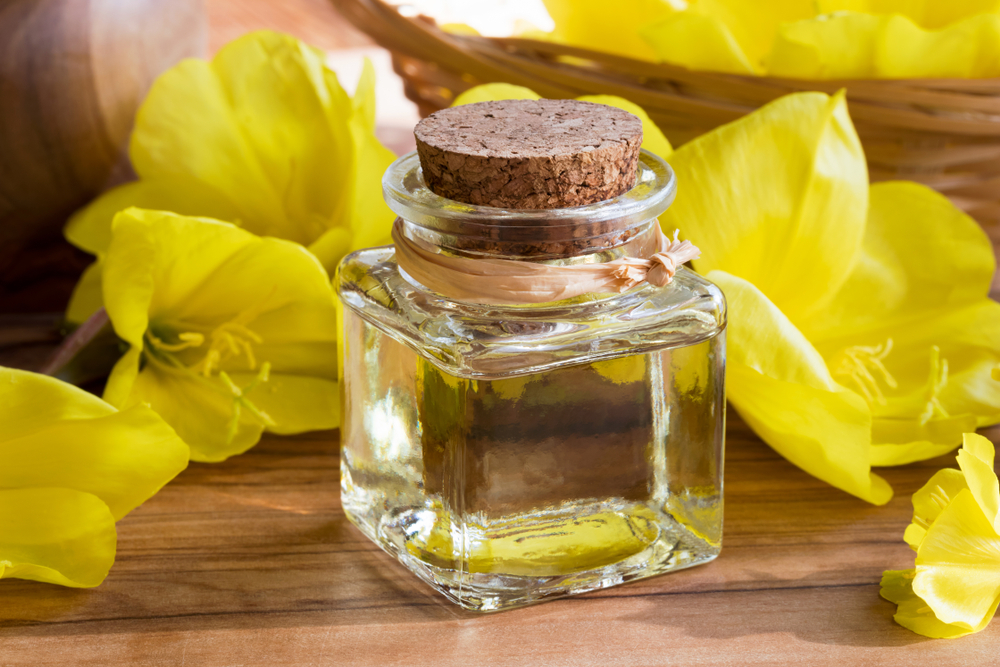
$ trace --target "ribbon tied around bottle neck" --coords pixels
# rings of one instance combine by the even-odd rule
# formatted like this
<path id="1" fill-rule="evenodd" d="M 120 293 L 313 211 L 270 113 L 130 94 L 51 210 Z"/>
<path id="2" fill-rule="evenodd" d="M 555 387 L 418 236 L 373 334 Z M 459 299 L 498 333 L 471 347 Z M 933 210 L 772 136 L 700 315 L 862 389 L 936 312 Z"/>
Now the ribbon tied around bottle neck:
<path id="1" fill-rule="evenodd" d="M 590 293 L 622 293 L 644 282 L 661 288 L 670 284 L 679 267 L 686 262 L 700 257 L 700 250 L 688 241 L 680 241 L 676 230 L 671 241 L 655 223 L 660 249 L 648 259 L 625 257 L 607 262 L 561 266 L 503 259 L 461 257 L 441 254 L 431 245 L 403 234 L 402 220 L 397 219 L 392 230 L 397 262 L 402 269 L 419 283 L 433 291 L 452 299 L 485 304 L 509 305 L 547 303 L 571 298 Z"/>

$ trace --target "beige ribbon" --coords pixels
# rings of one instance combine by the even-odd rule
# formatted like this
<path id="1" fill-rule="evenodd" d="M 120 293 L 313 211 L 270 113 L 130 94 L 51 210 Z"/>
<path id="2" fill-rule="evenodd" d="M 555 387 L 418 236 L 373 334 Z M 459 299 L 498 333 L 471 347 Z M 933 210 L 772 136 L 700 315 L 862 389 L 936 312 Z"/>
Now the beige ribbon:
<path id="1" fill-rule="evenodd" d="M 622 293 L 643 282 L 660 287 L 670 284 L 677 270 L 683 263 L 700 257 L 700 250 L 688 241 L 679 242 L 676 230 L 672 242 L 656 224 L 661 250 L 648 259 L 626 257 L 604 263 L 562 266 L 501 259 L 477 259 L 439 254 L 430 244 L 407 237 L 403 232 L 398 218 L 392 231 L 397 261 L 400 267 L 425 287 L 453 299 L 486 304 L 527 304 L 553 302 L 591 293 Z"/>

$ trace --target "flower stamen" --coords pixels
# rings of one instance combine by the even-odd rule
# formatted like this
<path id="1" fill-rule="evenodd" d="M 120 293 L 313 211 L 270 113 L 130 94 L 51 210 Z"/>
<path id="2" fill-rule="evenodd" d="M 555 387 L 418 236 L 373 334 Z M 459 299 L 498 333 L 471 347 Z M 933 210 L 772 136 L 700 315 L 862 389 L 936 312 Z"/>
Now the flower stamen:
<path id="1" fill-rule="evenodd" d="M 935 417 L 947 418 L 951 416 L 944 407 L 940 400 L 940 395 L 948 382 L 948 361 L 941 358 L 939 346 L 932 346 L 930 357 L 930 373 L 925 389 L 926 403 L 923 411 L 921 412 L 919 422 L 922 427 Z"/>
<path id="2" fill-rule="evenodd" d="M 880 382 L 892 389 L 898 388 L 898 383 L 883 363 L 894 347 L 892 338 L 888 338 L 884 344 L 873 346 L 854 346 L 846 348 L 842 351 L 839 362 L 834 369 L 833 374 L 850 379 L 871 406 L 874 401 L 881 405 L 886 405 L 886 399 L 881 389 Z"/>

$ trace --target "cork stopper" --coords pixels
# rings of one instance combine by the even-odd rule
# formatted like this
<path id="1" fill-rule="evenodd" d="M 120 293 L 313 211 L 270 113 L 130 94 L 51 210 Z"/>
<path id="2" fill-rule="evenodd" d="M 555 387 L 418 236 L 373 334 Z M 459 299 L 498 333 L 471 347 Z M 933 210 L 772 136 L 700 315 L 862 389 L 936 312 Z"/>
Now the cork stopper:
<path id="1" fill-rule="evenodd" d="M 642 124 L 639 118 L 616 107 L 579 101 L 578 100 L 512 100 L 476 103 L 438 111 L 421 121 L 415 128 L 417 149 L 425 182 L 433 192 L 443 197 L 471 204 L 510 209 L 544 209 L 580 206 L 614 198 L 630 190 L 635 183 L 642 136 Z"/>

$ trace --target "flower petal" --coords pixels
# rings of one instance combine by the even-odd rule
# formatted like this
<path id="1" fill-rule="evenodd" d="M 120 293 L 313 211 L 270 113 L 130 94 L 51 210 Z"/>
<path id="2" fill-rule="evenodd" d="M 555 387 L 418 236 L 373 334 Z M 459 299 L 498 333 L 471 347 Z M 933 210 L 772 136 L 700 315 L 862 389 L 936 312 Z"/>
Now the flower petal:
<path id="1" fill-rule="evenodd" d="M 727 379 L 729 399 L 756 433 L 784 457 L 807 472 L 868 502 L 883 504 L 891 498 L 892 490 L 883 479 L 871 473 L 869 455 L 871 424 L 869 411 L 861 397 L 839 386 L 831 377 L 822 358 L 782 312 L 759 290 L 748 282 L 720 271 L 713 271 L 707 277 L 721 287 L 726 295 L 729 313 Z"/>
<path id="2" fill-rule="evenodd" d="M 139 110 L 130 143 L 130 157 L 135 170 L 143 180 L 185 179 L 196 180 L 217 191 L 239 208 L 240 223 L 252 230 L 263 233 L 280 228 L 287 222 L 282 205 L 281 194 L 269 180 L 243 133 L 235 111 L 231 108 L 227 92 L 209 62 L 191 59 L 183 61 L 160 76 L 154 83 Z"/>
<path id="3" fill-rule="evenodd" d="M 921 26 L 931 29 L 941 28 L 972 15 L 986 13 L 997 13 L 1000 9 L 999 0 L 954 0 L 947 2 L 936 0 L 817 0 L 817 10 L 822 14 L 835 12 L 850 11 L 874 14 L 900 14 L 908 17 Z"/>
<path id="4" fill-rule="evenodd" d="M 148 499 L 187 466 L 189 449 L 171 428 L 153 412 L 144 406 L 136 406 L 127 410 L 92 419 L 63 421 L 42 426 L 36 432 L 2 443 L 4 464 L 0 471 L 0 487 L 17 488 L 52 486 L 87 492 L 101 499 L 108 507 L 117 521 Z"/>
<path id="5" fill-rule="evenodd" d="M 342 226 L 352 230 L 354 236 L 351 250 L 391 243 L 391 225 L 396 216 L 385 203 L 382 195 L 381 182 L 383 174 L 396 157 L 394 153 L 382 145 L 375 135 L 375 74 L 371 62 L 365 59 L 362 73 L 353 100 L 353 110 L 349 124 L 353 147 L 351 207 L 348 216 L 342 220 L 334 220 L 335 228 Z M 319 256 L 320 261 L 329 272 L 333 273 L 343 254 L 327 257 Z M 332 73 L 328 73 L 326 78 L 332 78 Z"/>
<path id="6" fill-rule="evenodd" d="M 994 77 L 1000 75 L 1000 16 L 994 15 L 973 16 L 938 30 L 926 30 L 904 16 L 888 17 L 876 48 L 876 75 L 885 78 L 965 78 Z"/>
<path id="7" fill-rule="evenodd" d="M 237 220 L 240 216 L 237 208 L 222 194 L 208 185 L 192 178 L 181 175 L 128 183 L 105 192 L 84 208 L 76 212 L 70 219 L 64 231 L 66 238 L 75 246 L 97 256 L 103 254 L 110 244 L 113 218 L 119 212 L 131 207 L 156 210 L 163 210 L 186 215 L 197 215 L 224 220 Z"/>
<path id="8" fill-rule="evenodd" d="M 690 69 L 741 74 L 755 74 L 757 70 L 727 25 L 717 18 L 688 12 L 680 12 L 643 26 L 638 33 L 654 52 L 659 60 Z"/>
<path id="9" fill-rule="evenodd" d="M 819 19 L 807 19 L 784 25 L 779 29 L 773 48 L 765 60 L 768 75 L 801 79 L 833 79 L 872 78 L 875 74 L 876 43 L 885 27 L 886 18 L 858 13 L 846 13 L 841 15 L 824 16 Z"/>
<path id="10" fill-rule="evenodd" d="M 293 434 L 311 431 L 337 428 L 340 424 L 339 386 L 337 382 L 320 378 L 280 374 L 272 374 L 268 382 L 260 384 L 247 396 L 256 406 L 274 420 L 276 426 L 267 426 L 266 431 L 278 434 Z M 233 373 L 232 378 L 237 385 L 246 387 L 256 376 L 250 373 Z"/>
<path id="11" fill-rule="evenodd" d="M 613 4 L 600 0 L 543 0 L 546 8 L 555 24 L 553 38 L 564 43 L 640 59 L 653 60 L 656 54 L 637 36 L 637 29 L 644 24 L 664 17 L 676 11 L 675 6 L 681 4 L 670 0 L 621 0 Z"/>
<path id="12" fill-rule="evenodd" d="M 970 629 L 980 628 L 995 612 L 1000 591 L 1000 539 L 970 491 L 962 490 L 944 509 L 929 529 L 918 550 L 913 590 L 933 611 L 936 617 L 946 623 L 963 623 Z"/>
<path id="13" fill-rule="evenodd" d="M 954 638 L 963 636 L 982 629 L 978 628 L 974 630 L 958 625 L 950 625 L 939 620 L 928 605 L 914 593 L 912 585 L 916 570 L 898 571 L 885 571 L 881 583 L 880 596 L 898 605 L 898 609 L 894 617 L 897 623 L 918 634 L 934 638 Z"/>
<path id="14" fill-rule="evenodd" d="M 902 465 L 913 462 L 933 458 L 953 451 L 962 439 L 962 434 L 977 429 L 977 419 L 971 415 L 933 419 L 921 425 L 919 418 L 880 418 L 876 412 L 873 419 L 872 430 L 872 465 L 876 467 Z"/>
<path id="15" fill-rule="evenodd" d="M 122 412 L 89 393 L 50 377 L 19 370 L 0 368 L 0 454 L 5 462 L 0 469 L 0 488 L 59 487 L 92 494 L 101 499 L 117 520 L 153 495 L 187 466 L 188 448 L 167 424 L 146 407 L 138 407 Z"/>
<path id="16" fill-rule="evenodd" d="M 913 523 L 925 529 L 919 541 L 905 540 L 916 550 L 926 533 L 926 529 L 935 521 L 945 507 L 962 491 L 969 489 L 962 471 L 947 468 L 937 471 L 923 487 L 913 494 L 912 499 L 914 509 L 913 516 Z"/>
<path id="17" fill-rule="evenodd" d="M 852 266 L 864 233 L 868 191 L 866 166 L 861 146 L 849 118 L 842 93 L 831 97 L 816 92 L 787 95 L 749 115 L 679 147 L 670 158 L 678 179 L 678 198 L 662 218 L 665 228 L 680 230 L 702 250 L 702 258 L 694 263 L 700 273 L 720 269 L 753 283 L 795 322 L 806 320 L 811 313 L 821 311 L 846 279 L 845 267 Z"/>
<path id="18" fill-rule="evenodd" d="M 994 448 L 992 443 L 983 436 L 973 433 L 967 433 L 964 437 L 963 446 L 956 457 L 969 489 L 983 513 L 996 532 L 1000 530 L 1000 483 L 994 470 Z"/>
<path id="19" fill-rule="evenodd" d="M 75 286 L 65 313 L 65 317 L 68 322 L 74 324 L 81 324 L 87 320 L 103 306 L 103 283 L 102 279 L 103 265 L 102 260 L 98 259 L 86 268 Z"/>
<path id="20" fill-rule="evenodd" d="M 946 197 L 923 185 L 903 181 L 872 184 L 863 242 L 856 262 L 841 267 L 849 272 L 837 296 L 827 307 L 800 323 L 812 339 L 819 341 L 842 338 L 852 342 L 860 332 L 875 332 L 876 338 L 897 329 L 923 323 L 942 312 L 980 303 L 986 299 L 995 270 L 995 260 L 989 238 L 978 224 L 952 204 Z"/>
<path id="21" fill-rule="evenodd" d="M 0 448 L 5 442 L 29 435 L 46 426 L 104 417 L 115 414 L 115 408 L 88 392 L 51 377 L 22 370 L 0 367 Z M 0 487 L 7 486 L 0 481 Z"/>
<path id="22" fill-rule="evenodd" d="M 0 489 L 0 578 L 20 578 L 74 587 L 95 587 L 103 581 L 114 561 L 116 545 L 115 521 L 107 506 L 96 496 L 71 489 L 53 488 L 32 488 L 28 489 Z"/>
<path id="23" fill-rule="evenodd" d="M 458 95 L 451 106 L 457 106 L 488 101 L 523 99 L 534 100 L 541 99 L 541 96 L 530 89 L 525 87 L 506 83 L 491 83 L 475 86 Z"/>
<path id="24" fill-rule="evenodd" d="M 235 405 L 234 396 L 219 378 L 208 378 L 175 372 L 149 365 L 138 373 L 130 389 L 127 406 L 146 404 L 175 429 L 180 437 L 190 445 L 190 457 L 192 461 L 217 462 L 246 451 L 259 442 L 265 424 L 244 410 L 233 425 Z"/>

